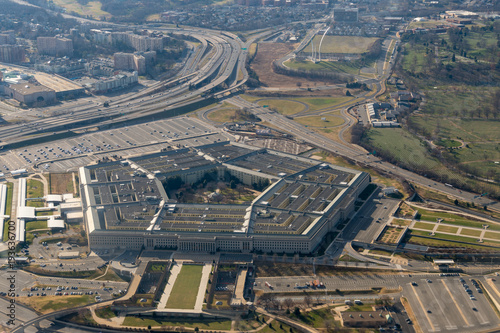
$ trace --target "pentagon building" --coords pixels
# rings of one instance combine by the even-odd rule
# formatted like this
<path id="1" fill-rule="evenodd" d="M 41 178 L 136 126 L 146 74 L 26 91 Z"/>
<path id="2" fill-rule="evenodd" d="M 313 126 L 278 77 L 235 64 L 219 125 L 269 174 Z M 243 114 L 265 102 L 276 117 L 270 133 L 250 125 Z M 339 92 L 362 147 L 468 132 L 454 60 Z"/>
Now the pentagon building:
<path id="1" fill-rule="evenodd" d="M 284 253 L 308 253 L 314 251 L 320 244 L 324 236 L 353 211 L 356 199 L 369 183 L 371 177 L 366 173 L 276 151 L 227 142 L 218 142 L 213 144 L 187 148 L 171 147 L 161 152 L 117 161 L 81 167 L 79 171 L 86 229 L 91 249 L 107 248 L 146 249 L 169 249 L 194 252 L 212 252 L 223 251 L 246 252 L 259 251 Z M 208 172 L 222 181 L 237 178 L 244 184 L 270 184 L 251 202 L 244 204 L 178 203 L 175 198 L 169 198 L 162 184 L 175 177 L 189 184 L 195 183 L 204 177 Z"/>

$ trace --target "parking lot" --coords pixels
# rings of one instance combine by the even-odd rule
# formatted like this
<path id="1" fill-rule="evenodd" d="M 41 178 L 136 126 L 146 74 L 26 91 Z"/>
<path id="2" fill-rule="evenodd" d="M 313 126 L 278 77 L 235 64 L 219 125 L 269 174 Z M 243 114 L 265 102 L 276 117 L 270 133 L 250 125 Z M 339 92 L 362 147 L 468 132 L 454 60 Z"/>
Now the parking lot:
<path id="1" fill-rule="evenodd" d="M 97 160 L 116 155 L 121 156 L 137 155 L 160 150 L 169 146 L 177 147 L 190 146 L 196 146 L 227 140 L 225 136 L 219 133 L 217 129 L 195 118 L 181 117 L 182 118 L 169 119 L 104 131 L 90 133 L 77 137 L 69 138 L 0 153 L 0 172 L 6 173 L 15 170 L 37 166 L 39 170 L 49 172 L 66 172 L 88 164 Z"/>
<path id="2" fill-rule="evenodd" d="M 439 278 L 431 279 L 430 282 L 422 278 L 413 280 L 416 284 L 409 283 L 404 286 L 404 295 L 410 303 L 412 309 L 418 319 L 420 326 L 424 332 L 452 331 L 460 332 L 479 331 L 498 327 L 499 320 L 484 294 L 477 291 L 470 278 L 464 277 L 464 283 L 469 287 L 472 292 L 472 298 L 467 292 L 459 277 L 451 278 Z M 484 283 L 484 278 L 479 279 L 475 279 Z"/>

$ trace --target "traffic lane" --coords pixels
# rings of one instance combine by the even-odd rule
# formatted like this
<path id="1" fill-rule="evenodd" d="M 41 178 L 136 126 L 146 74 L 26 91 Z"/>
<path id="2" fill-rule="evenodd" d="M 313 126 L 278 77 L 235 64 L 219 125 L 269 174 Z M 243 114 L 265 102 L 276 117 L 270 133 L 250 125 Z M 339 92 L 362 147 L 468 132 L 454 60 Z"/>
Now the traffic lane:
<path id="1" fill-rule="evenodd" d="M 309 290 L 314 290 L 312 287 L 304 288 L 308 282 L 310 285 L 313 280 L 318 280 L 324 284 L 325 288 L 318 288 L 315 290 L 328 290 L 330 291 L 338 289 L 343 290 L 365 290 L 377 287 L 383 287 L 396 289 L 399 287 L 400 283 L 396 275 L 374 275 L 371 274 L 367 275 L 353 276 L 347 275 L 328 277 L 268 277 L 256 278 L 254 288 L 264 290 L 268 288 L 265 284 L 266 281 L 271 284 L 275 291 L 286 291 Z"/>

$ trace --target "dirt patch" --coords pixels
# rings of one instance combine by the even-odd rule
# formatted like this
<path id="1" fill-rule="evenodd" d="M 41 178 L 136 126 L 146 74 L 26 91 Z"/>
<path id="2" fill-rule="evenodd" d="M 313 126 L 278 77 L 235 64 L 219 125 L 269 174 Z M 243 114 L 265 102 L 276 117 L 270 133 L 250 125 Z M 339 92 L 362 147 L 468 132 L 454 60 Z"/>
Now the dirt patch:
<path id="1" fill-rule="evenodd" d="M 74 189 L 73 188 L 73 182 L 72 173 L 51 173 L 49 176 L 50 194 L 56 194 L 73 193 Z"/>
<path id="2" fill-rule="evenodd" d="M 262 84 L 269 87 L 289 88 L 296 87 L 298 83 L 303 87 L 313 87 L 323 81 L 312 81 L 307 79 L 296 77 L 292 77 L 274 73 L 272 69 L 272 62 L 293 51 L 296 45 L 295 44 L 279 43 L 259 43 L 257 54 L 251 66 L 258 76 Z"/>

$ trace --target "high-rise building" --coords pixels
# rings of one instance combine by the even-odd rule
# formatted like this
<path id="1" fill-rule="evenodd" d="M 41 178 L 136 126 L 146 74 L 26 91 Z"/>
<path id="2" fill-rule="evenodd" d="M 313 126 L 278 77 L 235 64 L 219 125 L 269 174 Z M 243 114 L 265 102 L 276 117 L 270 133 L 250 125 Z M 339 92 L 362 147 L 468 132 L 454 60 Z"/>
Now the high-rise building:
<path id="1" fill-rule="evenodd" d="M 72 40 L 67 38 L 53 37 L 38 37 L 37 39 L 38 53 L 55 56 L 71 56 L 73 52 L 73 44 Z"/>
<path id="2" fill-rule="evenodd" d="M 114 53 L 114 69 L 130 70 L 137 71 L 139 75 L 146 73 L 147 66 L 153 64 L 156 57 L 156 51 L 149 51 L 151 52 L 131 53 Z"/>
<path id="3" fill-rule="evenodd" d="M 0 45 L 0 62 L 11 63 L 19 63 L 24 61 L 25 57 L 25 52 L 23 47 L 18 45 Z"/>

